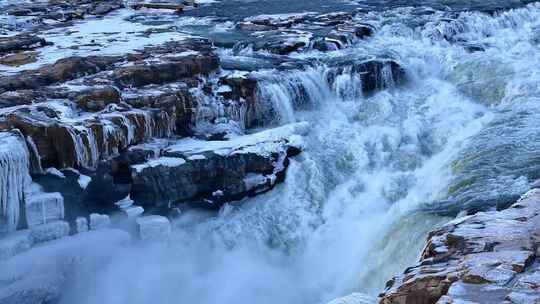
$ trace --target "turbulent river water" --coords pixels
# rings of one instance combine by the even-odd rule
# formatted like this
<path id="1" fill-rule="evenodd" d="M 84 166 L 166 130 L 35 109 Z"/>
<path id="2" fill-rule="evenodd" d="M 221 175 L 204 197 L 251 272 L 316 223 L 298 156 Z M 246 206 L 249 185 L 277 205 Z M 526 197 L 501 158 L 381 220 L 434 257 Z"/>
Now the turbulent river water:
<path id="1" fill-rule="evenodd" d="M 507 198 L 523 192 L 536 177 L 528 173 L 538 162 L 539 129 L 540 65 L 540 4 L 530 5 L 501 13 L 459 12 L 462 8 L 382 7 L 357 17 L 377 28 L 373 37 L 345 49 L 326 53 L 316 51 L 291 55 L 297 59 L 318 63 L 301 71 L 258 71 L 263 81 L 259 92 L 277 113 L 273 123 L 279 125 L 300 121 L 309 121 L 304 153 L 292 160 L 285 182 L 268 193 L 223 207 L 218 213 L 187 209 L 174 224 L 172 240 L 168 246 L 131 247 L 120 252 L 98 269 L 80 269 L 66 293 L 63 303 L 248 303 L 271 304 L 324 303 L 355 292 L 358 303 L 374 303 L 385 282 L 417 259 L 428 232 L 441 223 L 462 210 L 477 210 L 483 201 L 507 202 Z M 408 80 L 404 86 L 391 87 L 369 96 L 358 95 L 360 80 L 346 73 L 340 74 L 332 85 L 328 84 L 329 62 L 369 56 L 394 58 L 405 68 Z M 224 9 L 232 4 L 224 2 L 209 6 L 177 21 L 188 31 L 211 37 L 233 35 Z M 255 12 L 237 13 L 234 18 L 266 12 L 259 3 Z M 363 4 L 351 2 L 339 5 L 353 11 Z M 209 16 L 213 11 L 217 18 L 201 19 L 193 25 L 197 14 Z M 240 55 L 227 50 L 220 50 L 223 59 Z M 277 0 L 269 13 L 283 13 Z M 391 75 L 382 72 L 381 81 L 392 83 Z M 313 10 L 313 5 L 299 8 L 295 3 L 290 9 Z M 251 2 L 244 5 L 247 11 L 256 4 Z M 482 202 L 471 199 L 471 194 L 482 198 Z M 471 51 L 472 45 L 483 50 Z M 510 156 L 518 150 L 520 156 Z"/>

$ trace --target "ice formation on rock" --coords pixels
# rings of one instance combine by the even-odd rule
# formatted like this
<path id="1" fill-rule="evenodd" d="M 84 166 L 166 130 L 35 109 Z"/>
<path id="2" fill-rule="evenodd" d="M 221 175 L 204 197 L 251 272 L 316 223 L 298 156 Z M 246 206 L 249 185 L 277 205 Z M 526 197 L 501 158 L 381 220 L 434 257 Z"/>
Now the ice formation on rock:
<path id="1" fill-rule="evenodd" d="M 21 216 L 21 212 L 24 200 L 24 190 L 31 180 L 29 174 L 29 153 L 24 139 L 17 130 L 10 132 L 0 132 L 0 235 L 4 233 L 11 232 L 16 230 Z"/>
<path id="2" fill-rule="evenodd" d="M 83 233 L 88 231 L 89 230 L 88 221 L 85 217 L 78 217 L 75 222 L 76 222 L 76 232 L 79 233 Z"/>
<path id="3" fill-rule="evenodd" d="M 35 243 L 39 243 L 46 242 L 61 238 L 69 235 L 70 229 L 69 224 L 64 221 L 54 221 L 49 223 L 33 227 L 30 231 L 30 235 Z"/>
<path id="4" fill-rule="evenodd" d="M 171 232 L 171 224 L 169 220 L 165 217 L 161 216 L 145 216 L 137 219 L 137 223 L 139 228 L 139 232 L 141 240 L 146 241 L 166 241 L 169 239 Z"/>
<path id="5" fill-rule="evenodd" d="M 99 214 L 93 213 L 94 214 L 90 214 L 90 229 L 93 230 L 98 230 L 108 228 L 110 225 L 110 219 L 108 215 Z"/>
<path id="6" fill-rule="evenodd" d="M 26 216 L 29 228 L 39 225 L 48 223 L 52 221 L 64 219 L 64 200 L 61 194 L 56 192 L 54 193 L 36 193 L 28 196 L 26 200 Z"/>

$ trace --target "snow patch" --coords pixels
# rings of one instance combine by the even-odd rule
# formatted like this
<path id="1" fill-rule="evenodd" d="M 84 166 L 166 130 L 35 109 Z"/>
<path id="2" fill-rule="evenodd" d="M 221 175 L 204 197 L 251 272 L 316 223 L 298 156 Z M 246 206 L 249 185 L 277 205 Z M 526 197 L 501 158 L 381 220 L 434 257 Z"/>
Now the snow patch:
<path id="1" fill-rule="evenodd" d="M 154 168 L 159 166 L 170 167 L 177 167 L 182 165 L 186 163 L 185 159 L 173 157 L 161 157 L 156 159 L 155 159 L 143 164 L 135 165 L 131 167 L 138 173 L 142 172 L 145 169 L 150 168 Z"/>
<path id="2" fill-rule="evenodd" d="M 57 169 L 53 167 L 49 168 L 47 168 L 45 172 L 48 174 L 50 174 L 63 179 L 67 177 L 62 173 L 62 172 Z"/>
<path id="3" fill-rule="evenodd" d="M 78 183 L 82 189 L 86 189 L 92 180 L 92 178 L 88 176 L 81 174 L 80 174 L 78 179 Z"/>

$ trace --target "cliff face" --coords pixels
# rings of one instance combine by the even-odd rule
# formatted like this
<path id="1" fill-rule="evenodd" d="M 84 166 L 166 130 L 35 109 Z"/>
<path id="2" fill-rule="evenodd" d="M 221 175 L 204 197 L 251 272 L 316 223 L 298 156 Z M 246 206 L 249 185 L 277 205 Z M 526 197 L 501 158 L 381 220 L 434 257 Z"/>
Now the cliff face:
<path id="1" fill-rule="evenodd" d="M 380 304 L 479 303 L 540 303 L 540 189 L 532 189 L 508 209 L 501 211 L 482 212 L 474 215 L 459 218 L 432 232 L 418 264 L 407 269 L 404 274 L 394 278 L 387 283 L 387 288 L 381 295 Z"/>

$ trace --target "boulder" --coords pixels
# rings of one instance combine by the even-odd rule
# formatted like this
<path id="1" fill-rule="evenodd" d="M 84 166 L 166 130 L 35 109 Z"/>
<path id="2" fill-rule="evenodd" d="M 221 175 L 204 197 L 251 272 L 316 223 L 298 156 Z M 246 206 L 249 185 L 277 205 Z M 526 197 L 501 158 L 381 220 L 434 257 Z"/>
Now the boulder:
<path id="1" fill-rule="evenodd" d="M 122 60 L 122 56 L 89 56 L 87 57 L 71 57 L 60 59 L 55 63 L 50 65 L 46 65 L 35 70 L 29 70 L 10 76 L 6 76 L 0 77 L 0 92 L 20 90 L 23 89 L 36 89 L 45 86 L 78 78 L 87 75 L 96 73 L 112 67 L 112 65 Z"/>
<path id="2" fill-rule="evenodd" d="M 34 193 L 26 197 L 26 212 L 27 223 L 30 228 L 54 221 L 61 220 L 64 218 L 64 199 L 60 193 L 43 193 Z"/>
<path id="3" fill-rule="evenodd" d="M 352 75 L 356 75 L 360 76 L 362 88 L 361 89 L 363 94 L 371 94 L 380 90 L 397 86 L 406 82 L 407 78 L 405 70 L 397 61 L 390 59 L 371 59 L 367 60 L 362 60 L 353 62 L 348 60 L 340 61 L 331 64 L 331 72 L 327 75 L 329 83 L 333 84 L 338 76 L 347 73 Z"/>
<path id="4" fill-rule="evenodd" d="M 38 61 L 37 60 L 37 53 L 33 52 L 24 52 L 26 53 L 21 53 L 11 54 L 0 57 L 0 65 L 2 64 L 7 66 L 11 66 L 15 67 Z"/>
<path id="5" fill-rule="evenodd" d="M 283 181 L 290 157 L 297 155 L 302 147 L 301 139 L 298 134 L 305 134 L 307 126 L 304 122 L 258 133 L 234 138 L 228 141 L 204 141 L 193 139 L 180 140 L 163 151 L 163 156 L 144 163 L 131 166 L 133 185 L 131 197 L 139 204 L 165 206 L 171 203 L 197 201 L 201 206 L 212 207 L 218 207 L 223 203 L 270 190 L 275 184 Z"/>
<path id="6" fill-rule="evenodd" d="M 0 94 L 0 108 L 4 108 L 22 105 L 26 105 L 38 102 L 44 100 L 43 93 L 32 90 L 18 90 L 20 91 L 6 92 Z"/>
<path id="7" fill-rule="evenodd" d="M 48 44 L 46 40 L 37 36 L 30 35 L 26 34 L 17 35 L 8 37 L 0 37 L 0 53 L 6 53 L 10 52 L 19 51 L 29 50 L 44 46 Z"/>
<path id="8" fill-rule="evenodd" d="M 122 7 L 123 5 L 119 2 L 121 1 L 109 1 L 109 3 L 103 2 L 99 2 L 94 4 L 89 8 L 88 13 L 94 15 L 104 15 Z"/>
<path id="9" fill-rule="evenodd" d="M 88 220 L 84 217 L 77 217 L 75 222 L 76 226 L 76 233 L 81 233 L 88 232 L 89 230 Z"/>

